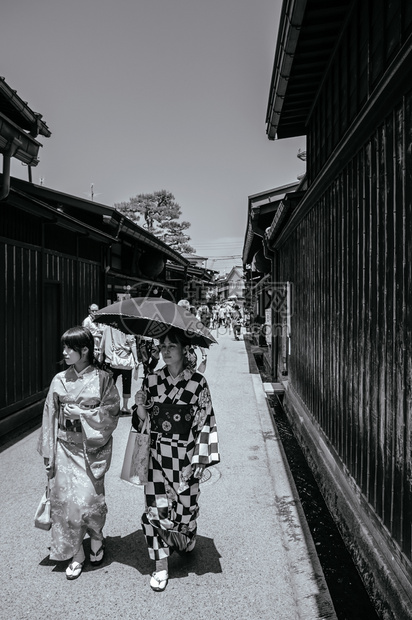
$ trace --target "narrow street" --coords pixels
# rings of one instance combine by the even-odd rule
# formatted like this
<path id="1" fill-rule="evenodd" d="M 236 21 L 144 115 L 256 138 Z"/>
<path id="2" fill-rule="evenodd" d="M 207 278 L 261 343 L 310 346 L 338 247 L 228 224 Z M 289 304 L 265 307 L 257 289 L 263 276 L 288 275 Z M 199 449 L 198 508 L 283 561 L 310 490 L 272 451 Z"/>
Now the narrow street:
<path id="1" fill-rule="evenodd" d="M 121 418 L 114 436 L 114 455 L 111 468 L 106 478 L 106 493 L 109 512 L 105 529 L 106 556 L 102 566 L 92 568 L 87 562 L 80 579 L 69 582 L 65 577 L 66 563 L 51 562 L 48 558 L 48 533 L 33 528 L 33 517 L 45 483 L 42 461 L 36 451 L 38 428 L 0 452 L 3 510 L 1 545 L 2 568 L 1 572 L 2 608 L 1 618 L 17 620 L 42 620 L 46 618 L 87 619 L 96 617 L 134 619 L 164 617 L 173 620 L 189 617 L 213 620 L 247 619 L 310 620 L 336 618 L 312 540 L 299 503 L 293 493 L 288 470 L 270 418 L 260 376 L 250 372 L 245 342 L 234 340 L 232 334 L 218 334 L 219 344 L 210 349 L 206 374 L 211 390 L 220 436 L 221 464 L 206 471 L 201 493 L 198 545 L 189 557 L 173 553 L 169 565 L 169 583 L 164 593 L 154 593 L 149 586 L 149 576 L 152 570 L 140 524 L 140 516 L 143 510 L 143 490 L 121 480 L 119 476 L 131 418 Z"/>

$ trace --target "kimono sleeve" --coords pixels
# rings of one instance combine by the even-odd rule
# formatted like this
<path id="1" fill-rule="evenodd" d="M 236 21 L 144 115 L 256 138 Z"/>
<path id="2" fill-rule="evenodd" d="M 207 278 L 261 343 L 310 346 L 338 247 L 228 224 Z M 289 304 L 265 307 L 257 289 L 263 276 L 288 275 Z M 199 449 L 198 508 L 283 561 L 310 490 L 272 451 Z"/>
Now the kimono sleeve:
<path id="1" fill-rule="evenodd" d="M 50 462 L 50 466 L 53 467 L 55 459 L 55 450 L 57 434 L 58 419 L 60 408 L 58 388 L 60 381 L 59 375 L 56 375 L 52 381 L 44 404 L 43 413 L 42 425 L 37 445 L 37 450 L 43 458 L 48 458 Z"/>
<path id="2" fill-rule="evenodd" d="M 216 422 L 213 408 L 209 389 L 205 379 L 198 396 L 192 429 L 195 441 L 194 451 L 191 460 L 191 465 L 201 464 L 206 466 L 206 467 L 220 462 L 218 436 Z"/>
<path id="3" fill-rule="evenodd" d="M 107 443 L 118 424 L 118 417 L 120 405 L 120 397 L 111 375 L 103 371 L 98 371 L 98 379 L 100 383 L 100 405 L 92 409 L 86 410 L 80 415 L 86 446 L 88 450 L 101 447 Z"/>
<path id="4" fill-rule="evenodd" d="M 101 399 L 100 406 L 83 413 L 80 415 L 82 426 L 84 451 L 86 460 L 94 477 L 97 479 L 101 479 L 110 467 L 112 452 L 112 435 L 117 426 L 120 400 L 118 392 L 111 376 L 107 373 L 103 371 L 99 371 L 99 378 L 101 386 Z"/>
<path id="5" fill-rule="evenodd" d="M 153 399 L 157 397 L 158 374 L 154 373 L 145 374 L 142 381 L 141 390 L 145 393 L 146 397 L 146 404 L 149 404 Z"/>

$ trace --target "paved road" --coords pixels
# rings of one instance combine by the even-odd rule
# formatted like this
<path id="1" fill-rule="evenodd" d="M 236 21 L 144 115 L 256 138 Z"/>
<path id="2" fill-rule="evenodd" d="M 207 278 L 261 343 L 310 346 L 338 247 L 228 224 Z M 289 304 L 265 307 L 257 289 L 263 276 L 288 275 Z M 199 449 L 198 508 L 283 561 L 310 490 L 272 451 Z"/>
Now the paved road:
<path id="1" fill-rule="evenodd" d="M 38 428 L 0 453 L 2 514 L 1 525 L 0 618 L 10 620 L 44 620 L 60 617 L 66 620 L 99 618 L 143 620 L 147 618 L 229 620 L 295 620 L 336 619 L 322 572 L 284 461 L 281 448 L 270 418 L 260 377 L 250 372 L 245 344 L 226 334 L 218 336 L 219 344 L 210 349 L 206 375 L 210 386 L 218 424 L 222 462 L 211 470 L 212 476 L 201 485 L 199 532 L 197 547 L 190 557 L 172 556 L 169 565 L 170 581 L 164 593 L 154 593 L 149 586 L 149 575 L 154 568 L 148 557 L 140 525 L 143 502 L 143 491 L 119 479 L 131 418 L 121 418 L 114 436 L 114 453 L 112 466 L 106 477 L 106 492 L 109 511 L 105 531 L 107 547 L 106 558 L 101 567 L 86 566 L 80 578 L 70 582 L 65 579 L 65 564 L 48 560 L 48 533 L 33 528 L 33 516 L 43 489 L 44 477 L 42 462 L 36 451 Z"/>

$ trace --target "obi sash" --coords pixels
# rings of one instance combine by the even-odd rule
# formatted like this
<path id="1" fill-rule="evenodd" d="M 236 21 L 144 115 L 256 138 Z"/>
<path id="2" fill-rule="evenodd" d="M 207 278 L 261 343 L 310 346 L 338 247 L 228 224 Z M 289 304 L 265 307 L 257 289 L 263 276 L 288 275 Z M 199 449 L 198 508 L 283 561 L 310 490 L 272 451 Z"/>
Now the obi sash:
<path id="1" fill-rule="evenodd" d="M 192 425 L 193 414 L 191 405 L 185 405 L 162 403 L 155 403 L 150 411 L 151 423 L 151 431 L 158 433 L 166 437 L 170 437 L 175 434 L 180 435 L 182 439 L 187 439 Z"/>
<path id="2" fill-rule="evenodd" d="M 59 423 L 58 427 L 62 430 L 73 432 L 81 432 L 82 428 L 80 419 L 76 419 L 72 420 L 67 418 L 68 419 L 65 419 L 63 424 Z"/>

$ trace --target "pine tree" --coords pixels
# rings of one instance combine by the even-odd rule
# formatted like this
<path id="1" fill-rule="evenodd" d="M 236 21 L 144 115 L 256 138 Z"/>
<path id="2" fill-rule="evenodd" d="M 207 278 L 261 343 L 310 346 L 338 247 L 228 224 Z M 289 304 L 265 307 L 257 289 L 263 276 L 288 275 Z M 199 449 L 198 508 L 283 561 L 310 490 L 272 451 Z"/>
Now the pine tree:
<path id="1" fill-rule="evenodd" d="M 150 194 L 139 194 L 135 197 L 131 197 L 128 202 L 118 203 L 114 205 L 116 209 L 134 221 L 167 244 L 178 252 L 195 253 L 195 251 L 189 244 L 190 237 L 184 232 L 192 225 L 186 221 L 178 221 L 182 213 L 180 205 L 175 200 L 174 195 L 166 190 L 161 190 Z"/>

